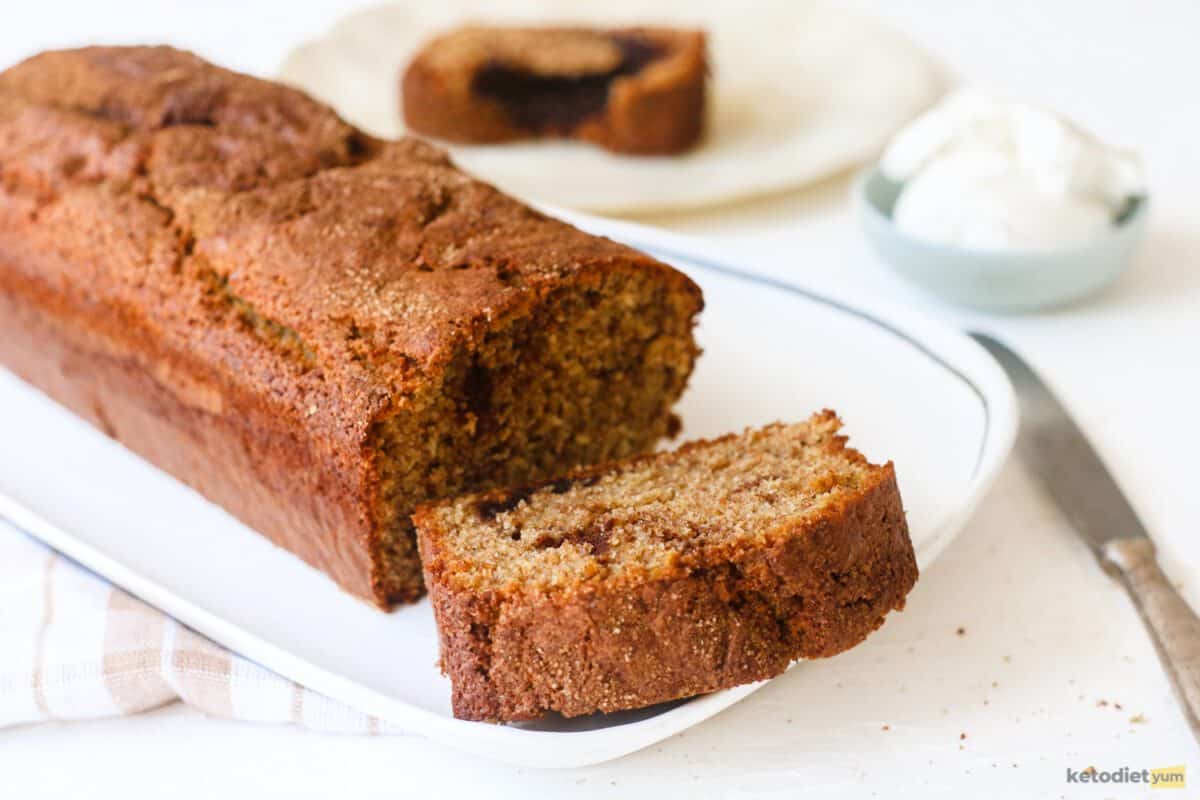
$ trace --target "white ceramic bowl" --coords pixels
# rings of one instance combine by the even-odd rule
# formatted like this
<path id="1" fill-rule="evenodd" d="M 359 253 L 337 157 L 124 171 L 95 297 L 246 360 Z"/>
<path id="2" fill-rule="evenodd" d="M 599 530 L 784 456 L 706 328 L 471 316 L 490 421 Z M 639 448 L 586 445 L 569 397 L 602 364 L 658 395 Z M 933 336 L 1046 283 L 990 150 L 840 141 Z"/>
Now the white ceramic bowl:
<path id="1" fill-rule="evenodd" d="M 925 241 L 898 230 L 890 216 L 901 187 L 872 167 L 865 171 L 855 183 L 854 192 L 858 215 L 870 243 L 882 258 L 908 280 L 950 302 L 986 311 L 1013 313 L 1048 308 L 1081 299 L 1110 283 L 1131 264 L 1146 227 L 1148 200 L 1144 197 L 1137 198 L 1116 224 L 1096 238 L 1068 248 L 1040 251 L 974 250 Z"/>

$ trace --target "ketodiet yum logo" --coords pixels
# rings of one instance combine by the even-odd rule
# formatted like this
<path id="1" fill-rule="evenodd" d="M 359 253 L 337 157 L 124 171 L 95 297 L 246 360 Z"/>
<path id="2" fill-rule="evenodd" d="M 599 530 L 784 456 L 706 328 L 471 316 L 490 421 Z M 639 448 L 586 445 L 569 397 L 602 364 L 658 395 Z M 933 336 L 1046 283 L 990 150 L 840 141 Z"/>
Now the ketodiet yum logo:
<path id="1" fill-rule="evenodd" d="M 1171 767 L 1147 768 L 1137 768 L 1123 767 L 1112 770 L 1100 770 L 1093 766 L 1082 769 L 1066 768 L 1066 782 L 1072 784 L 1137 785 L 1155 789 L 1181 789 L 1186 787 L 1186 768 L 1183 764 Z"/>

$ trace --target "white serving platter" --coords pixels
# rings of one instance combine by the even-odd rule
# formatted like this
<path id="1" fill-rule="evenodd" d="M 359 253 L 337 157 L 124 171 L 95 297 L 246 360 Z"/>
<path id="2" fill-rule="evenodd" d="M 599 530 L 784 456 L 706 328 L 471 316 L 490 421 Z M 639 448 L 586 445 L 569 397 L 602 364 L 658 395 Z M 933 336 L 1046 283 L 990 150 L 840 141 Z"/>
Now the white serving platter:
<path id="1" fill-rule="evenodd" d="M 637 712 L 502 727 L 456 720 L 450 715 L 450 685 L 436 670 L 436 630 L 427 601 L 384 614 L 343 593 L 326 577 L 270 543 L 171 477 L 155 469 L 17 379 L 0 369 L 0 516 L 213 640 L 305 686 L 449 746 L 516 764 L 543 767 L 581 766 L 612 759 L 666 738 L 716 714 L 757 689 L 760 683 Z M 709 262 L 694 241 L 628 224 L 571 216 L 582 227 L 649 251 L 684 270 L 704 288 L 707 305 L 697 334 L 705 351 L 681 405 L 685 437 L 708 436 L 778 419 L 797 420 L 824 406 L 843 414 L 852 443 L 874 460 L 894 460 L 920 565 L 925 569 L 959 530 L 993 480 L 1011 446 L 1018 420 L 1010 385 L 990 357 L 962 333 L 909 312 L 851 307 L 796 286 L 754 276 L 744 265 Z M 837 668 L 834 661 L 805 663 L 804 669 Z"/>

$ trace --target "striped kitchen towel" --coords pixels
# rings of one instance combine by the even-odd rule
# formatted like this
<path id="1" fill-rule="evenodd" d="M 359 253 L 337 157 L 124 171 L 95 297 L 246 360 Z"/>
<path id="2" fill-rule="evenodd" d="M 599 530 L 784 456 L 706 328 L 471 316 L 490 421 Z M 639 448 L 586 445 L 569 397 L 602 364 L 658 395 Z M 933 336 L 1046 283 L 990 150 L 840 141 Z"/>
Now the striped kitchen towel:
<path id="1" fill-rule="evenodd" d="M 291 723 L 322 731 L 352 733 L 400 733 L 399 729 L 307 689 L 230 652 L 111 585 L 0 519 L 0 727 L 51 720 L 71 720 L 138 713 L 180 700 L 213 716 L 265 723 Z"/>

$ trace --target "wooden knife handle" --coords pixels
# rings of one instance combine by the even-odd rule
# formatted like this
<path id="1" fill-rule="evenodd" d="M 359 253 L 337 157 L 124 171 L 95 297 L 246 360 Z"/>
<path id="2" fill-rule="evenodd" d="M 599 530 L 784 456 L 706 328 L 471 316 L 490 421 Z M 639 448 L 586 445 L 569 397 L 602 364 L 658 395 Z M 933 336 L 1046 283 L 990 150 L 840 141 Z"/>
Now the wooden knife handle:
<path id="1" fill-rule="evenodd" d="M 1196 738 L 1200 742 L 1200 619 L 1170 583 L 1156 561 L 1154 544 L 1146 537 L 1110 541 L 1103 549 L 1102 556 L 1106 567 L 1121 579 L 1150 631 L 1160 658 L 1181 702 L 1185 716 Z"/>

